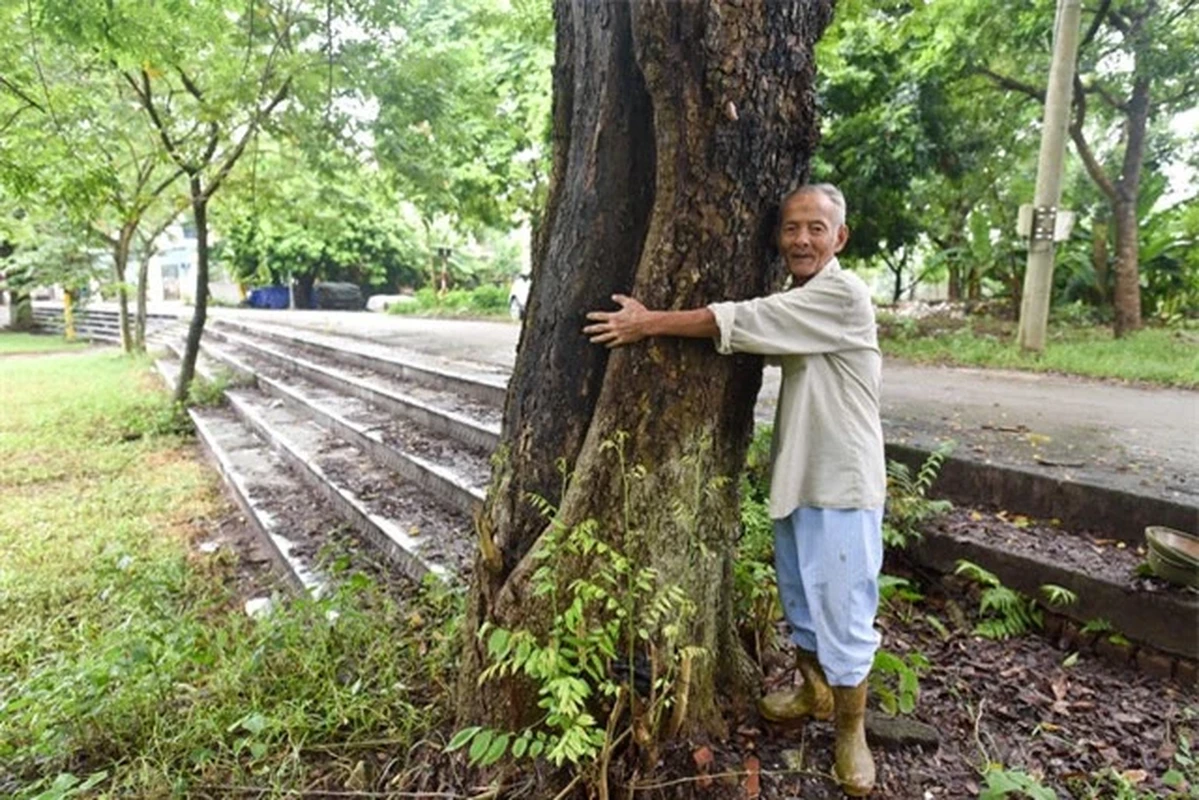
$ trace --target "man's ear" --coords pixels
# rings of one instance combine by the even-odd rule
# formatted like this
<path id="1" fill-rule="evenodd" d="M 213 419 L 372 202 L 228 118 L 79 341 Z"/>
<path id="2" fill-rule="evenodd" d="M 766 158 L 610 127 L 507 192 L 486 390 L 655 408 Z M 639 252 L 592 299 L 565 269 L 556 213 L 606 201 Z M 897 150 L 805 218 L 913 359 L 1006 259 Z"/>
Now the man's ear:
<path id="1" fill-rule="evenodd" d="M 843 224 L 838 229 L 836 233 L 835 245 L 834 252 L 837 253 L 841 252 L 847 243 L 849 238 L 850 232 L 847 226 Z"/>

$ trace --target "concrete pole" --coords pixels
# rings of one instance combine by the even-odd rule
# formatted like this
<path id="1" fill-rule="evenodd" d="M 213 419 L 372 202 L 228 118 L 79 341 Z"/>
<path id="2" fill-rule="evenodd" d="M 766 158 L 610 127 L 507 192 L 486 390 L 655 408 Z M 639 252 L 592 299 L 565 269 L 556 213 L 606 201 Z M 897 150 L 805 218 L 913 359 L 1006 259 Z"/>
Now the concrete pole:
<path id="1" fill-rule="evenodd" d="M 1067 127 L 1072 100 L 1072 92 L 1080 32 L 1081 0 L 1058 0 L 1054 38 L 1054 49 L 1046 97 L 1043 127 L 1035 191 L 1033 224 L 1023 290 L 1017 343 L 1025 350 L 1040 351 L 1044 349 L 1052 285 L 1055 248 L 1053 234 L 1056 211 L 1061 199 L 1061 184 Z"/>

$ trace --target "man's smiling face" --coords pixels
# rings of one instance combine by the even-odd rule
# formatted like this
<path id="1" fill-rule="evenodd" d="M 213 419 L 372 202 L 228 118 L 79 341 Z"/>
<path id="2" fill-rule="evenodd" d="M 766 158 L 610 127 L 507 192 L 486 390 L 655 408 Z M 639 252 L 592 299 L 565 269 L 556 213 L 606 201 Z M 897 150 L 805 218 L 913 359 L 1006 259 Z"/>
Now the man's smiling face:
<path id="1" fill-rule="evenodd" d="M 779 234 L 779 250 L 796 282 L 801 285 L 819 272 L 846 244 L 848 237 L 848 228 L 839 220 L 838 208 L 829 197 L 819 191 L 810 191 L 790 197 L 781 211 Z"/>

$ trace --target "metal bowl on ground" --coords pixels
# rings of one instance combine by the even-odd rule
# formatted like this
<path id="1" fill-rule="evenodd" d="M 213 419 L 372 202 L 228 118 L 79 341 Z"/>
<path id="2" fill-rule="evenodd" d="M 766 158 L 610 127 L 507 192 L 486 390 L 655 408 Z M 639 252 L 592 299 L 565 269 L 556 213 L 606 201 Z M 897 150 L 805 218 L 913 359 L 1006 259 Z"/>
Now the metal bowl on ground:
<path id="1" fill-rule="evenodd" d="M 1199 588 L 1199 538 L 1175 529 L 1162 526 L 1148 526 L 1145 531 L 1145 536 L 1148 547 L 1148 559 L 1150 566 L 1158 576 L 1172 583 Z"/>

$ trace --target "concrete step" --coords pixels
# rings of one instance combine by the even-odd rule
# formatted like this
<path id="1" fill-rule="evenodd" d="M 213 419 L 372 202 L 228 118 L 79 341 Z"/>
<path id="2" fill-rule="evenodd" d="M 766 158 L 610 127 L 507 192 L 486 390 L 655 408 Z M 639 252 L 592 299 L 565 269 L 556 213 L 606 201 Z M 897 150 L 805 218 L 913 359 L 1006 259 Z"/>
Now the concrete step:
<path id="1" fill-rule="evenodd" d="M 241 421 L 257 433 L 307 485 L 309 491 L 322 497 L 369 541 L 412 578 L 419 580 L 431 574 L 443 580 L 467 573 L 474 549 L 470 519 L 460 513 L 446 510 L 425 492 L 376 464 L 359 449 L 291 411 L 283 403 L 250 389 L 233 389 L 225 392 L 231 408 Z"/>
<path id="2" fill-rule="evenodd" d="M 121 344 L 118 312 L 86 308 L 75 311 L 74 324 L 76 336 L 86 340 L 111 344 Z M 33 309 L 33 320 L 36 328 L 43 331 L 61 335 L 65 330 L 62 307 L 44 305 L 35 305 Z M 147 316 L 147 339 L 154 332 L 172 323 L 177 322 L 177 318 L 152 314 Z M 131 311 L 130 324 L 134 323 L 134 317 Z"/>
<path id="3" fill-rule="evenodd" d="M 469 392 L 459 384 L 430 379 L 428 369 L 405 371 L 360 342 L 345 342 L 349 356 L 342 355 L 337 337 L 257 331 L 251 326 L 221 323 L 206 334 L 201 362 L 210 372 L 218 362 L 243 375 L 252 375 L 263 395 L 232 391 L 235 405 L 257 430 L 289 454 L 290 465 L 315 464 L 308 482 L 325 494 L 350 494 L 358 500 L 342 502 L 342 513 L 364 527 L 378 511 L 354 484 L 358 477 L 393 471 L 408 480 L 383 484 L 391 496 L 403 485 L 419 487 L 460 513 L 484 498 L 486 453 L 498 438 L 499 411 L 477 403 L 484 393 Z M 1034 549 L 1002 540 L 959 535 L 950 530 L 929 530 L 925 542 L 911 551 L 917 561 L 938 571 L 951 572 L 959 559 L 971 560 L 999 576 L 1006 585 L 1036 597 L 1042 585 L 1053 582 L 1079 594 L 1078 604 L 1053 610 L 1082 623 L 1098 618 L 1106 619 L 1130 639 L 1174 657 L 1194 659 L 1199 647 L 1199 595 L 1153 583 L 1127 580 L 1136 559 L 1130 550 L 1120 551 L 1121 565 L 1112 575 L 1090 575 L 1062 555 L 1037 557 Z M 415 574 L 412 556 L 455 570 L 450 558 L 439 561 L 417 547 L 422 541 L 406 541 L 377 531 L 369 537 Z M 443 420 L 461 416 L 464 407 L 487 422 L 491 438 L 464 436 L 470 445 L 445 443 L 450 426 Z M 452 540 L 463 566 L 474 544 L 467 522 Z M 1085 538 L 1062 531 L 1055 532 L 1060 548 L 1092 546 Z M 461 390 L 469 399 L 454 398 L 451 387 Z"/>
<path id="4" fill-rule="evenodd" d="M 508 373 L 491 365 L 450 362 L 414 352 L 402 352 L 392 347 L 381 346 L 358 340 L 283 327 L 218 318 L 214 320 L 215 329 L 232 331 L 256 340 L 268 341 L 317 359 L 322 356 L 335 358 L 338 363 L 355 366 L 431 388 L 457 392 L 462 396 L 499 408 L 504 405 Z"/>
<path id="5" fill-rule="evenodd" d="M 232 374 L 236 382 L 224 391 L 230 412 L 263 443 L 303 484 L 304 493 L 321 498 L 339 518 L 352 527 L 393 565 L 417 581 L 430 574 L 446 582 L 468 574 L 473 556 L 473 528 L 467 511 L 483 499 L 479 489 L 463 485 L 461 476 L 435 463 L 391 447 L 375 432 L 343 415 L 344 407 L 330 408 L 329 398 L 311 397 L 263 374 L 252 379 L 268 391 L 236 386 L 254 369 L 220 348 L 204 342 L 196 364 L 196 375 L 208 381 L 227 381 Z M 168 344 L 173 354 L 180 358 L 184 346 L 181 339 Z M 178 373 L 179 363 L 171 362 L 172 378 Z"/>
<path id="6" fill-rule="evenodd" d="M 204 451 L 221 475 L 228 489 L 253 528 L 268 545 L 279 572 L 294 589 L 318 596 L 327 590 L 328 582 L 319 565 L 321 551 L 330 544 L 329 534 L 343 524 L 331 510 L 315 501 L 313 496 L 280 458 L 228 409 L 194 408 L 188 411 Z M 168 388 L 173 388 L 179 369 L 179 363 L 161 360 L 155 363 Z"/>
<path id="7" fill-rule="evenodd" d="M 368 369 L 342 366 L 338 364 L 334 355 L 322 357 L 318 360 L 294 355 L 278 347 L 256 342 L 245 336 L 222 330 L 210 332 L 211 337 L 313 382 L 344 395 L 357 397 L 390 413 L 402 416 L 436 435 L 449 437 L 480 451 L 490 453 L 498 445 L 501 415 L 499 409 L 468 399 L 463 399 L 452 391 L 411 384 L 387 374 L 378 374 Z"/>
<path id="8" fill-rule="evenodd" d="M 242 377 L 252 379 L 264 394 L 282 401 L 294 412 L 310 420 L 368 454 L 373 461 L 390 469 L 429 492 L 450 508 L 469 515 L 483 501 L 490 472 L 487 454 L 447 439 L 432 436 L 409 420 L 396 417 L 356 397 L 347 396 L 293 374 L 289 375 L 276 366 L 230 346 L 202 340 L 202 352 Z"/>

